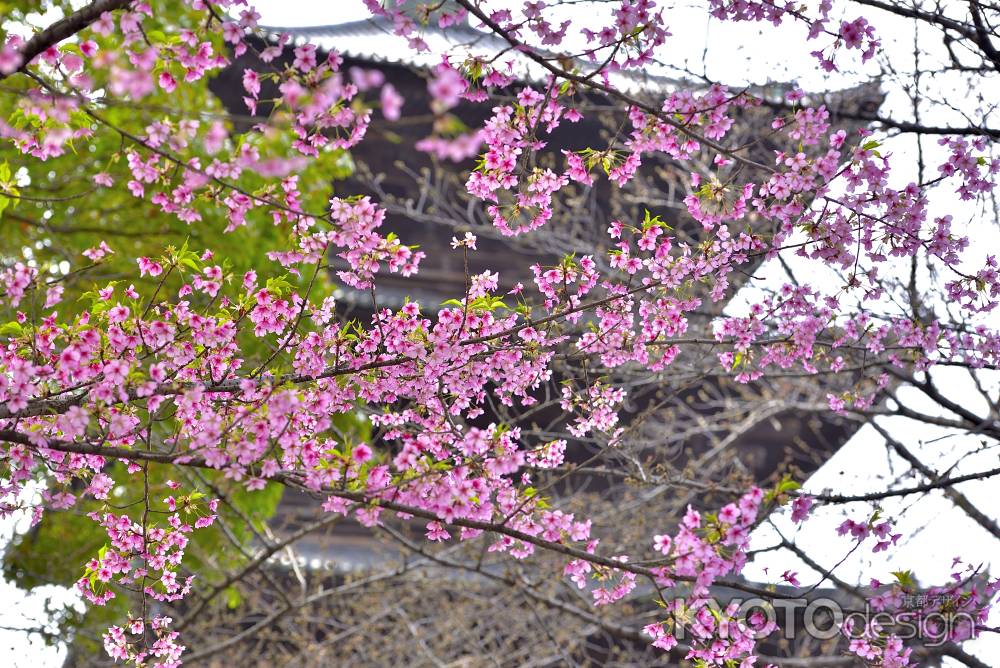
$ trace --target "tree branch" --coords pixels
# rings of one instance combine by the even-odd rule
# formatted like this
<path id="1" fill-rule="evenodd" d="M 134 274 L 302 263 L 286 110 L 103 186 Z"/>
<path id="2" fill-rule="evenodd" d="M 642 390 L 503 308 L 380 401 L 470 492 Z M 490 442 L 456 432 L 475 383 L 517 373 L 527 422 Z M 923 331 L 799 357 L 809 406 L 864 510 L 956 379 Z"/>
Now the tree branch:
<path id="1" fill-rule="evenodd" d="M 127 7 L 133 0 L 95 0 L 94 2 L 59 20 L 35 35 L 24 44 L 19 51 L 21 58 L 21 64 L 17 71 L 24 71 L 33 59 L 51 47 L 83 30 L 99 19 L 102 14 Z M 6 79 L 10 75 L 0 72 L 0 80 Z"/>

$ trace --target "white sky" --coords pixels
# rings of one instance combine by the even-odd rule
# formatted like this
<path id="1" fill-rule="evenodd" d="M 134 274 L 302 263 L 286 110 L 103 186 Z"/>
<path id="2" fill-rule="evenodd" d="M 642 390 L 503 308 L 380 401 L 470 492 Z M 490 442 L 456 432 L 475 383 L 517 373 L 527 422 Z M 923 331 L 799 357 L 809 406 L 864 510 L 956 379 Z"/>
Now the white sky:
<path id="1" fill-rule="evenodd" d="M 766 28 L 766 41 L 757 26 L 707 23 L 702 9 L 679 8 L 668 13 L 675 33 L 668 46 L 677 63 L 733 84 L 796 80 L 807 92 L 849 86 L 876 71 L 871 64 L 861 72 L 838 75 L 834 81 L 819 72 L 809 52 L 816 47 L 801 40 L 801 27 Z M 938 493 L 883 503 L 887 515 L 907 509 L 904 521 L 896 528 L 905 536 L 897 550 L 877 555 L 861 550 L 836 570 L 844 580 L 890 579 L 889 571 L 911 568 L 923 584 L 940 584 L 949 576 L 952 557 L 959 556 L 968 562 L 1000 565 L 1000 545 L 988 534 Z M 908 467 L 887 453 L 880 436 L 868 427 L 862 429 L 807 482 L 806 489 L 815 492 L 830 488 L 846 493 L 878 491 Z M 927 463 L 942 470 L 958 462 L 954 475 L 997 467 L 998 459 L 995 449 L 970 455 L 980 442 L 976 438 L 948 436 L 942 429 L 915 424 L 902 417 L 879 422 Z M 259 0 L 255 3 L 264 25 L 289 27 L 340 23 L 369 16 L 360 0 L 334 0 L 323 3 L 306 0 Z M 827 567 L 839 562 L 852 546 L 847 538 L 838 538 L 833 529 L 850 509 L 855 520 L 870 512 L 870 506 L 856 503 L 854 508 L 840 507 L 819 513 L 797 534 L 783 516 L 774 519 L 781 530 Z M 41 618 L 43 597 L 52 594 L 72 599 L 70 593 L 48 592 L 26 596 L 0 581 L 0 599 L 7 603 L 0 611 L 0 626 L 24 626 L 17 617 Z M 23 635 L 0 630 L 0 655 L 10 649 L 16 666 L 61 666 L 62 652 L 27 643 Z M 818 578 L 792 556 L 770 553 L 747 567 L 746 577 L 774 581 L 784 569 L 796 569 L 803 584 L 814 585 Z M 871 16 L 887 50 L 904 57 L 912 51 L 912 28 Z M 996 503 L 997 481 L 968 482 L 958 488 L 994 519 L 1000 517 Z M 958 223 L 975 221 L 975 210 L 940 191 L 932 198 L 933 215 L 954 214 Z M 935 372 L 941 386 L 960 400 L 975 394 L 959 372 Z M 992 633 L 964 647 L 988 662 L 1000 654 L 1000 640 Z M 895 139 L 884 147 L 898 155 L 897 165 L 916 165 L 914 143 Z M 979 254 L 1000 247 L 995 227 L 984 240 L 981 228 L 976 228 Z M 896 109 L 907 102 L 888 81 L 885 87 L 889 95 L 885 109 Z M 774 541 L 765 527 L 754 537 L 755 548 L 770 545 Z M 0 524 L 0 544 L 7 542 L 13 524 Z M 761 275 L 783 280 L 773 266 L 760 269 Z M 905 397 L 917 403 L 919 392 L 912 389 Z M 924 145 L 930 157 L 936 149 L 931 141 Z M 989 323 L 1000 330 L 1000 314 Z M 942 90 L 941 96 L 948 99 L 956 90 Z M 916 179 L 916 174 L 903 174 L 899 178 Z M 703 50 L 707 35 L 711 48 Z M 1000 376 L 990 379 L 997 387 Z M 591 17 L 580 9 L 580 17 Z M 734 79 L 738 72 L 745 80 Z"/>

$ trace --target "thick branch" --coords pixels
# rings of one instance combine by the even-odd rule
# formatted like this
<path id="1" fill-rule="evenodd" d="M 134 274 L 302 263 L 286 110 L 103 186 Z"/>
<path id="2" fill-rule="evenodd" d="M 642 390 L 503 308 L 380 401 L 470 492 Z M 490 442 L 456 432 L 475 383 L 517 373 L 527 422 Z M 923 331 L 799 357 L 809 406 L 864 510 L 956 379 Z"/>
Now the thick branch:
<path id="1" fill-rule="evenodd" d="M 767 173 L 774 172 L 773 168 L 740 155 L 739 150 L 727 147 L 712 140 L 693 130 L 686 124 L 678 121 L 655 106 L 645 103 L 614 88 L 594 80 L 588 76 L 578 75 L 556 66 L 510 34 L 488 16 L 477 6 L 468 0 L 456 0 L 457 3 L 478 19 L 493 32 L 554 76 L 602 93 L 653 116 L 678 130 L 689 137 L 710 148 L 748 166 L 760 169 Z"/>
<path id="2" fill-rule="evenodd" d="M 21 65 L 18 71 L 23 71 L 32 60 L 51 47 L 83 30 L 99 19 L 102 14 L 127 7 L 133 0 L 95 0 L 94 2 L 59 20 L 35 35 L 25 43 L 19 51 L 21 58 Z M 0 72 L 0 81 L 10 75 Z"/>
<path id="3" fill-rule="evenodd" d="M 995 538 L 1000 538 L 1000 526 L 991 518 L 987 516 L 968 500 L 966 496 L 954 488 L 945 488 L 944 492 L 947 497 L 982 527 L 992 534 Z M 899 441 L 892 437 L 890 433 L 872 419 L 870 424 L 877 430 L 895 452 L 905 460 L 925 477 L 932 482 L 940 480 L 940 476 L 922 462 L 907 448 Z"/>
<path id="4" fill-rule="evenodd" d="M 211 469 L 203 459 L 187 454 L 171 454 L 70 442 L 43 438 L 45 445 L 39 446 L 25 435 L 11 430 L 0 430 L 0 440 L 36 448 L 40 447 L 63 452 L 97 455 L 139 461 L 150 461 Z M 551 541 L 508 527 L 505 523 L 456 518 L 449 523 L 454 526 L 464 527 L 503 535 L 543 549 L 612 569 L 630 572 L 655 581 L 657 576 L 652 569 L 590 553 L 558 542 Z M 441 521 L 437 514 L 423 508 L 399 503 L 385 498 L 373 497 L 365 493 L 333 488 L 325 488 L 319 491 L 305 487 L 295 473 L 277 473 L 272 479 L 309 494 L 331 495 L 360 504 L 370 504 L 387 510 L 433 521 Z M 972 480 L 977 480 L 1000 475 L 1000 467 L 987 471 L 941 479 L 907 489 L 853 497 L 825 497 L 834 501 L 872 500 L 933 490 Z M 740 582 L 718 581 L 719 586 L 725 586 L 769 599 L 781 599 L 794 597 Z M 680 576 L 672 578 L 679 581 L 691 580 Z"/>

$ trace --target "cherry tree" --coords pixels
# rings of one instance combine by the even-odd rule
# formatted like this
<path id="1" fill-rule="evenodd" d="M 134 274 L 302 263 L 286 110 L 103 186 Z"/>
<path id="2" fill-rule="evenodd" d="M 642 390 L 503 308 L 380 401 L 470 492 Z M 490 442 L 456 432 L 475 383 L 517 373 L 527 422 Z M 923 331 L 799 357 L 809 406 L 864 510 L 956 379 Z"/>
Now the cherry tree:
<path id="1" fill-rule="evenodd" d="M 905 537 L 886 501 L 939 494 L 995 540 L 998 524 L 961 486 L 997 476 L 1000 276 L 989 244 L 996 242 L 996 94 L 1000 13 L 992 3 L 794 2 L 708 1 L 695 8 L 704 21 L 759 27 L 764 50 L 775 34 L 805 43 L 818 76 L 876 70 L 892 97 L 888 110 L 790 86 L 760 91 L 675 58 L 678 6 L 647 0 L 580 2 L 473 0 L 365 2 L 372 15 L 420 55 L 436 128 L 417 148 L 441 161 L 472 161 L 456 184 L 422 181 L 422 208 L 394 197 L 352 159 L 370 135 L 414 122 L 399 91 L 379 73 L 344 70 L 340 53 L 259 26 L 260 15 L 243 1 L 95 2 L 10 3 L 0 50 L 1 215 L 0 490 L 2 511 L 66 533 L 43 535 L 41 558 L 57 566 L 87 602 L 104 657 L 138 666 L 173 666 L 239 652 L 376 664 L 485 662 L 502 651 L 514 664 L 586 662 L 596 649 L 636 666 L 685 658 L 699 665 L 853 665 L 908 666 L 946 657 L 985 666 L 961 644 L 997 630 L 989 617 L 1000 584 L 983 565 L 997 554 L 962 554 L 947 582 L 918 583 L 906 562 L 872 573 L 860 587 L 784 533 L 779 544 L 823 576 L 817 584 L 789 570 L 760 583 L 745 577 L 754 532 L 781 522 L 805 529 L 825 509 L 850 509 L 830 536 L 843 553 L 893 554 Z M 878 490 L 803 490 L 793 475 L 757 481 L 728 449 L 734 437 L 790 411 L 838 424 L 867 424 L 908 471 Z M 383 229 L 388 217 L 405 214 L 444 225 L 467 268 L 488 236 L 564 254 L 556 263 L 466 272 L 464 288 L 442 305 L 410 299 L 391 309 L 377 300 L 386 281 L 417 276 L 428 252 Z M 299 541 L 348 521 L 367 527 L 394 556 L 382 570 L 327 579 L 295 570 L 298 592 L 267 565 Z M 718 592 L 772 606 L 809 594 L 826 581 L 876 617 L 842 623 L 832 644 L 803 643 L 788 657 L 773 615 L 746 612 Z M 890 416 L 975 438 L 974 470 L 941 469 L 887 426 Z M 496 44 L 437 49 L 428 31 L 467 23 Z M 594 146 L 562 148 L 553 138 L 595 118 L 608 123 Z M 243 110 L 225 109 L 208 89 L 211 79 L 237 71 Z M 297 521 L 278 534 L 266 523 L 283 493 L 300 500 Z M 336 296 L 346 290 L 371 298 L 370 320 L 349 319 Z M 455 132 L 447 122 L 457 105 L 474 105 L 484 122 Z M 655 69 L 677 76 L 670 91 L 632 86 Z M 902 56 L 879 26 L 912 31 L 912 48 Z M 367 179 L 366 192 L 332 194 L 331 182 Z M 674 194 L 645 177 L 655 169 L 673 174 Z M 963 373 L 975 398 L 941 386 Z M 238 609 L 251 603 L 264 612 L 247 622 Z M 345 630 L 314 619 L 358 619 Z M 896 153 L 910 140 L 917 165 Z M 86 535 L 86 555 L 64 547 Z"/>

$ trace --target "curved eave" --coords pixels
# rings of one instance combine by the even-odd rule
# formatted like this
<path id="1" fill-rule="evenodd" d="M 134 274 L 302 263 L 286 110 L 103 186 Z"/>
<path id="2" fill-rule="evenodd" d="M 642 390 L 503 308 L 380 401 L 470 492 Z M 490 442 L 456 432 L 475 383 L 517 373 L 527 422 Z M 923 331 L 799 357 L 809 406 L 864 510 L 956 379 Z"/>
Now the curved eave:
<path id="1" fill-rule="evenodd" d="M 549 79 L 550 73 L 542 66 L 522 53 L 512 49 L 506 41 L 493 34 L 478 30 L 467 25 L 446 28 L 422 27 L 417 33 L 428 45 L 429 51 L 417 52 L 411 47 L 408 40 L 394 33 L 392 25 L 383 19 L 374 18 L 340 24 L 302 27 L 265 26 L 261 28 L 273 37 L 287 33 L 295 45 L 311 43 L 325 52 L 336 51 L 345 56 L 374 63 L 404 66 L 419 69 L 429 69 L 441 63 L 441 54 L 447 53 L 454 63 L 472 55 L 491 59 L 499 56 L 499 62 L 510 65 L 510 74 L 518 80 L 531 83 L 542 83 Z M 648 74 L 644 71 L 614 72 L 609 75 L 609 83 L 623 92 L 632 94 L 647 93 L 663 94 L 677 88 L 682 82 L 673 78 Z M 576 64 L 581 72 L 588 73 L 597 65 L 578 58 Z"/>

